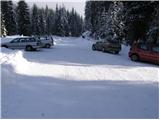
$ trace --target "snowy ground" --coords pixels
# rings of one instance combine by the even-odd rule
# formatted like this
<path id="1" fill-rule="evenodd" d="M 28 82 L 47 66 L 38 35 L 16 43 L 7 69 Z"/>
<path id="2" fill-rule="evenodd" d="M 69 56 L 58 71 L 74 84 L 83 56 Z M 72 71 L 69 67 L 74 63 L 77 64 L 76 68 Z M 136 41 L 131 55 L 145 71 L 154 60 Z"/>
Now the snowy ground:
<path id="1" fill-rule="evenodd" d="M 2 86 L 2 118 L 158 118 L 159 114 L 159 105 L 158 71 L 159 67 L 155 65 L 144 63 L 130 61 L 128 57 L 128 47 L 123 47 L 123 48 L 119 55 L 110 54 L 91 50 L 92 42 L 81 38 L 70 38 L 54 37 L 56 45 L 50 49 L 41 49 L 40 51 L 30 52 L 5 49 L 3 47 L 0 55 Z"/>

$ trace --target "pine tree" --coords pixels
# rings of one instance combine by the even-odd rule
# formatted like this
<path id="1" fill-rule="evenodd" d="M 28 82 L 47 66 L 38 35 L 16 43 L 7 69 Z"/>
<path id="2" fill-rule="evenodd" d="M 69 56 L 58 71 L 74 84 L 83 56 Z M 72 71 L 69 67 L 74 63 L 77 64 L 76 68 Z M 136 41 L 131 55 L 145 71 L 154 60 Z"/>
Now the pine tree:
<path id="1" fill-rule="evenodd" d="M 149 25 L 147 32 L 147 37 L 146 38 L 147 40 L 145 41 L 151 44 L 155 44 L 159 45 L 159 2 L 157 1 L 152 1 L 150 5 L 152 6 L 153 10 L 151 17 L 150 15 L 151 19 L 151 20 L 148 25 Z"/>
<path id="2" fill-rule="evenodd" d="M 124 17 L 123 12 L 123 3 L 119 1 L 117 1 L 113 3 L 112 10 L 111 19 L 112 17 L 112 25 L 114 36 L 114 37 L 118 38 L 116 39 L 121 41 L 122 41 L 122 40 L 124 37 L 124 32 L 123 34 L 124 29 L 124 25 L 123 20 Z"/>
<path id="3" fill-rule="evenodd" d="M 55 35 L 60 35 L 60 11 L 58 5 L 56 5 L 55 18 L 55 23 L 54 28 L 55 26 Z"/>
<path id="4" fill-rule="evenodd" d="M 40 33 L 39 19 L 39 12 L 37 7 L 34 3 L 32 10 L 31 19 L 31 24 L 32 34 L 35 35 L 39 35 Z"/>
<path id="5" fill-rule="evenodd" d="M 65 7 L 63 6 L 60 10 L 60 17 L 61 15 L 60 20 L 60 25 L 61 23 L 60 27 L 60 31 L 62 36 L 68 36 L 69 34 L 69 26 L 67 14 Z"/>
<path id="6" fill-rule="evenodd" d="M 91 31 L 92 26 L 91 21 L 91 1 L 87 1 L 85 7 L 85 30 L 87 31 Z"/>
<path id="7" fill-rule="evenodd" d="M 46 23 L 46 34 L 49 35 L 49 11 L 48 6 L 46 6 L 45 11 Z"/>
<path id="8" fill-rule="evenodd" d="M 17 14 L 18 19 L 17 17 L 18 21 L 18 31 L 20 35 L 27 35 L 27 36 L 31 34 L 30 27 L 31 29 L 30 22 L 30 17 L 28 5 L 24 2 L 26 1 L 19 1 L 18 4 L 17 10 L 18 16 Z"/>
<path id="9" fill-rule="evenodd" d="M 7 35 L 7 32 L 5 27 L 5 22 L 3 16 L 1 15 L 1 33 L 0 32 L 1 36 L 6 36 Z M 2 14 L 2 13 L 1 13 Z"/>
<path id="10" fill-rule="evenodd" d="M 43 8 L 41 9 L 39 9 L 38 13 L 39 11 L 39 23 L 40 35 L 45 35 L 45 13 Z"/>
<path id="11" fill-rule="evenodd" d="M 13 9 L 13 5 L 12 1 L 1 1 L 1 8 L 2 6 L 1 11 L 2 9 L 3 26 L 5 26 L 6 31 L 7 35 L 15 35 L 16 33 L 16 24 L 14 10 Z"/>
<path id="12" fill-rule="evenodd" d="M 152 19 L 151 17 L 154 10 L 154 8 L 151 3 L 153 2 L 149 1 L 137 1 L 133 2 L 133 1 L 131 2 L 122 2 L 124 3 L 125 11 L 125 27 L 126 35 L 127 35 L 126 37 L 129 41 L 130 45 L 131 44 L 135 41 L 143 40 L 144 43 L 146 35 L 149 25 L 147 24 L 150 23 L 151 19 Z"/>

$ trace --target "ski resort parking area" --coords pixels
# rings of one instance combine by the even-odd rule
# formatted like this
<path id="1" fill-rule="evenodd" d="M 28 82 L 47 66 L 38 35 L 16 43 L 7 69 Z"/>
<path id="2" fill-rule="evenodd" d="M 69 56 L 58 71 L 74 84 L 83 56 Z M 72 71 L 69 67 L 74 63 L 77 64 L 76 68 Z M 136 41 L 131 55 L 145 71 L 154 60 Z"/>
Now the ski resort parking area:
<path id="1" fill-rule="evenodd" d="M 139 62 L 132 62 L 128 56 L 129 46 L 122 46 L 122 50 L 117 54 L 105 53 L 98 51 L 92 51 L 92 44 L 96 41 L 89 39 L 84 39 L 80 37 L 61 37 L 53 36 L 56 45 L 49 49 L 45 48 L 35 51 L 30 52 L 22 50 L 13 50 L 5 48 L 1 48 L 0 58 L 1 68 L 1 100 L 2 118 L 79 118 L 106 118 L 145 118 L 159 118 L 159 99 L 158 74 L 159 66 L 154 64 Z M 2 42 L 9 39 L 7 38 L 3 38 Z"/>

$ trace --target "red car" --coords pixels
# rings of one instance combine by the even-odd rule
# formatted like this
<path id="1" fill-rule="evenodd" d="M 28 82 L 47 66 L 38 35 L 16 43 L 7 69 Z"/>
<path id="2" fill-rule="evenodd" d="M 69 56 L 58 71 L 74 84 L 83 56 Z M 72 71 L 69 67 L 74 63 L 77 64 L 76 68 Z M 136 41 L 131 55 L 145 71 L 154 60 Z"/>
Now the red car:
<path id="1" fill-rule="evenodd" d="M 135 44 L 132 46 L 131 47 L 129 53 L 129 57 L 130 57 L 132 61 L 142 61 L 151 62 L 157 64 L 159 64 L 159 46 L 157 45 L 158 46 L 153 46 L 145 44 L 139 43 L 140 44 Z"/>

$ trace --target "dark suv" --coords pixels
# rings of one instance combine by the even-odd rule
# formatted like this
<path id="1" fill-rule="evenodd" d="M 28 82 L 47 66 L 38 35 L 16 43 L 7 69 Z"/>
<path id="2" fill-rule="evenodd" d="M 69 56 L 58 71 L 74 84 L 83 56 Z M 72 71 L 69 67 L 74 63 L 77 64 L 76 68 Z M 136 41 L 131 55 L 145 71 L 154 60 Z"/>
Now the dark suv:
<path id="1" fill-rule="evenodd" d="M 121 44 L 117 41 L 98 41 L 100 42 L 96 42 L 96 43 L 92 45 L 92 50 L 97 50 L 105 52 L 110 52 L 116 54 L 118 54 L 120 52 L 121 48 Z"/>

